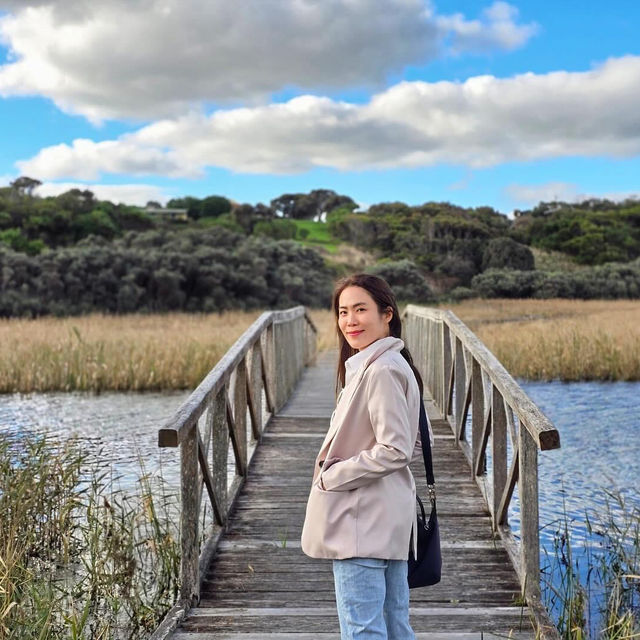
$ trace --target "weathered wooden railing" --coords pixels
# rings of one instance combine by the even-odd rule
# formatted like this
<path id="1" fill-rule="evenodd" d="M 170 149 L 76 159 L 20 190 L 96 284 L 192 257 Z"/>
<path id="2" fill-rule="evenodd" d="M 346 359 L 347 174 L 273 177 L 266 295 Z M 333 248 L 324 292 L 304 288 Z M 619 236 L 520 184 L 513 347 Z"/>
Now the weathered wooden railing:
<path id="1" fill-rule="evenodd" d="M 538 451 L 559 448 L 560 442 L 558 431 L 481 341 L 450 311 L 408 305 L 404 313 L 404 338 L 415 362 L 442 415 L 449 421 L 457 442 L 469 462 L 472 475 L 483 493 L 491 515 L 493 529 L 502 539 L 518 574 L 522 589 L 536 621 L 541 637 L 556 638 L 558 634 L 540 601 L 540 563 L 538 499 Z M 520 542 L 516 540 L 508 523 L 508 511 L 517 483 L 518 489 L 520 524 Z M 487 484 L 486 467 L 490 442 L 492 481 Z M 471 434 L 466 433 L 470 410 Z"/>
<path id="2" fill-rule="evenodd" d="M 257 443 L 270 416 L 283 406 L 297 382 L 304 367 L 316 357 L 316 329 L 305 308 L 300 306 L 288 310 L 264 312 L 237 341 L 159 432 L 159 447 L 181 447 L 181 584 L 180 599 L 153 637 L 159 638 L 199 600 L 201 578 L 213 555 L 233 504 L 245 479 L 249 462 L 248 441 Z M 206 532 L 199 531 L 204 486 L 206 488 L 214 520 Z M 228 487 L 228 457 L 235 468 L 232 482 Z"/>

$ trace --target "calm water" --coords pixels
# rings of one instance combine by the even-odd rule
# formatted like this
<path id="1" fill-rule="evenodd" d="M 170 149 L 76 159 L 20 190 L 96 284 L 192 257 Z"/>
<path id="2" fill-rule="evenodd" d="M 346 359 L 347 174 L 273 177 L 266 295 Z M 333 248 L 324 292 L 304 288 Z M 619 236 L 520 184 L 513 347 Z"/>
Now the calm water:
<path id="1" fill-rule="evenodd" d="M 521 382 L 522 387 L 560 430 L 562 446 L 560 450 L 544 452 L 540 455 L 540 521 L 543 528 L 543 544 L 547 544 L 553 539 L 553 524 L 566 513 L 574 521 L 574 538 L 581 541 L 585 509 L 603 507 L 605 498 L 603 489 L 618 490 L 632 503 L 639 505 L 640 465 L 640 383 L 557 383 Z M 107 464 L 111 464 L 124 485 L 134 483 L 139 474 L 141 457 L 150 472 L 162 467 L 163 476 L 178 488 L 179 484 L 177 449 L 158 449 L 156 432 L 188 396 L 188 392 L 164 393 L 105 393 L 98 395 L 86 393 L 17 394 L 0 396 L 0 430 L 14 434 L 46 433 L 64 438 L 75 435 L 81 438 L 92 452 Z M 517 513 L 512 513 L 512 526 L 517 529 Z"/>
<path id="2" fill-rule="evenodd" d="M 75 436 L 81 440 L 90 456 L 100 459 L 104 465 L 112 467 L 114 476 L 120 478 L 119 485 L 125 488 L 135 484 L 140 473 L 142 459 L 147 472 L 162 472 L 164 478 L 179 490 L 179 449 L 157 447 L 157 431 L 188 396 L 188 392 L 142 393 L 108 393 L 96 394 L 81 392 L 67 393 L 53 393 L 0 395 L 0 431 L 19 437 L 38 434 L 44 434 L 63 439 Z"/>
<path id="3" fill-rule="evenodd" d="M 601 512 L 605 504 L 605 490 L 619 492 L 629 505 L 640 506 L 640 383 L 559 383 L 521 382 L 521 386 L 559 429 L 562 449 L 540 453 L 540 522 L 550 524 L 543 532 L 543 540 L 548 540 L 552 532 L 552 523 L 563 517 L 564 509 L 570 518 L 575 519 L 573 533 L 576 544 L 583 539 L 585 510 Z"/>

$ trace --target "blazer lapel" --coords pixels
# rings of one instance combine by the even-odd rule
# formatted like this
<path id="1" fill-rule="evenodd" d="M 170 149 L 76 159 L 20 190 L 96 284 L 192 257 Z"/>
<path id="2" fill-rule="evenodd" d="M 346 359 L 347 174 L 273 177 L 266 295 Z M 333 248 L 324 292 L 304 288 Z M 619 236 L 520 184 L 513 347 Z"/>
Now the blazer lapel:
<path id="1" fill-rule="evenodd" d="M 330 425 L 320 450 L 318 457 L 320 458 L 329 453 L 330 447 L 341 424 L 341 416 L 345 408 L 349 406 L 352 398 L 361 381 L 368 366 L 382 354 L 389 349 L 395 347 L 400 351 L 405 344 L 400 339 L 388 337 L 380 340 L 379 348 L 374 350 L 364 362 L 355 374 L 353 378 L 347 386 L 343 388 L 338 397 L 336 407 L 331 419 Z"/>

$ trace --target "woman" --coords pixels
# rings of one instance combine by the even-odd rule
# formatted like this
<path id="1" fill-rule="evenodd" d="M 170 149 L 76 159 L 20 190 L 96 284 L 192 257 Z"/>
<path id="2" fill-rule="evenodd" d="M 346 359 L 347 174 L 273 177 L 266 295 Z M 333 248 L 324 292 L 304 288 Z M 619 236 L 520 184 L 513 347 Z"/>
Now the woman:
<path id="1" fill-rule="evenodd" d="M 332 559 L 338 613 L 342 640 L 366 639 L 411 640 L 415 637 L 409 623 L 409 592 L 407 580 L 407 561 L 411 535 L 416 521 L 414 480 L 409 468 L 413 455 L 421 452 L 418 430 L 422 381 L 401 338 L 401 322 L 394 296 L 387 283 L 376 275 L 358 274 L 337 283 L 333 298 L 339 342 L 337 389 L 341 389 L 326 437 L 317 457 L 302 535 L 302 551 L 310 557 Z"/>

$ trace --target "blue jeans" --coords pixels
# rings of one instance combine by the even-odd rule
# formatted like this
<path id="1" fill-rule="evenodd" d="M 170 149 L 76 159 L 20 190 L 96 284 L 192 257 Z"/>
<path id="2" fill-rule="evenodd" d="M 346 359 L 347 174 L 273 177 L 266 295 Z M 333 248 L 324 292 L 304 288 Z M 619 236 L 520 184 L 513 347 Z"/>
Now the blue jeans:
<path id="1" fill-rule="evenodd" d="M 333 566 L 336 600 L 342 640 L 415 640 L 415 635 L 409 623 L 409 589 L 407 579 L 407 561 L 356 557 L 340 560 L 333 560 Z"/>

